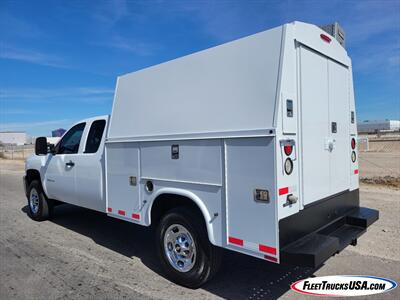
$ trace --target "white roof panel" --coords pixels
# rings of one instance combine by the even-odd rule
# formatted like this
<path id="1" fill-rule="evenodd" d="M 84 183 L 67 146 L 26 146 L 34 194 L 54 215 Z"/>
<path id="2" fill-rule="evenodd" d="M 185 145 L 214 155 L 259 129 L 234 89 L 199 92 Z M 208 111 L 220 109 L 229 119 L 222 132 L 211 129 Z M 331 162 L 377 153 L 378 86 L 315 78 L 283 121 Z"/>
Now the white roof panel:
<path id="1" fill-rule="evenodd" d="M 108 136 L 109 141 L 116 140 L 135 139 L 167 136 L 171 138 L 186 135 L 199 136 L 220 134 L 222 135 L 234 132 L 264 131 L 274 127 L 274 118 L 282 35 L 282 26 L 250 36 L 139 71 L 119 77 L 110 122 Z"/>

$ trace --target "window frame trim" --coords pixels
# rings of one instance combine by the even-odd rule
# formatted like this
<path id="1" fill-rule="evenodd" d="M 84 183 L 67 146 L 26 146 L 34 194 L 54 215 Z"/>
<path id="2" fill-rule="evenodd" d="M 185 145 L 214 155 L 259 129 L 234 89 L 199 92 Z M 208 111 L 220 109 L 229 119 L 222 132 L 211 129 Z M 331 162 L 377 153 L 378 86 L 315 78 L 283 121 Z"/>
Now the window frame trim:
<path id="1" fill-rule="evenodd" d="M 57 149 L 57 147 L 60 147 L 62 141 L 65 136 L 75 127 L 79 125 L 84 124 L 84 126 L 79 144 L 78 151 L 75 153 L 61 153 L 55 152 L 55 155 L 76 155 L 80 154 L 80 152 L 82 144 L 82 139 L 85 135 L 85 131 L 87 127 L 87 123 L 88 122 L 84 121 L 75 124 L 69 128 L 55 146 L 55 149 Z"/>
<path id="2" fill-rule="evenodd" d="M 99 150 L 103 143 L 104 144 L 106 129 L 107 131 L 107 120 L 105 119 L 96 119 L 91 122 L 90 121 L 90 126 L 87 127 L 87 131 L 85 135 L 85 141 L 81 154 L 86 155 L 96 155 L 99 151 Z M 84 151 L 86 151 L 86 146 L 88 141 L 90 130 L 94 122 L 96 122 L 97 121 L 103 121 L 105 122 L 103 131 L 100 143 L 96 152 L 92 152 L 88 153 Z"/>

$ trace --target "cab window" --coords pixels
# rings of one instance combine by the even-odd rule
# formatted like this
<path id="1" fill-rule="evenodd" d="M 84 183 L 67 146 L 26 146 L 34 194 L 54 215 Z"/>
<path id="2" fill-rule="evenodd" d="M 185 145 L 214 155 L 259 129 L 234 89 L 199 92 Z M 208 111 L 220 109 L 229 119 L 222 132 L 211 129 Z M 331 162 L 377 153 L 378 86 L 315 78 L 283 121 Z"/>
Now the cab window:
<path id="1" fill-rule="evenodd" d="M 106 122 L 105 120 L 97 120 L 92 123 L 87 139 L 84 153 L 96 153 L 100 145 L 104 130 Z"/>
<path id="2" fill-rule="evenodd" d="M 57 154 L 73 154 L 78 153 L 81 138 L 85 127 L 85 123 L 81 123 L 74 126 L 65 134 L 61 140 L 57 145 L 55 150 Z"/>

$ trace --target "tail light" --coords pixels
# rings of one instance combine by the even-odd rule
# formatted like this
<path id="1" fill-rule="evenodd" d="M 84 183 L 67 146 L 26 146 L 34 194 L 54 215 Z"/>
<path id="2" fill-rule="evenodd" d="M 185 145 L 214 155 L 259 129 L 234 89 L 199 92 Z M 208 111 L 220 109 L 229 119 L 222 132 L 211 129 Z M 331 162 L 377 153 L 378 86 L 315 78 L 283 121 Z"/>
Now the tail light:
<path id="1" fill-rule="evenodd" d="M 284 153 L 288 156 L 290 156 L 293 150 L 293 146 L 291 145 L 285 145 L 284 148 Z"/>
<path id="2" fill-rule="evenodd" d="M 356 157 L 356 152 L 354 151 L 356 147 L 356 142 L 355 138 L 352 138 L 351 141 L 351 147 L 353 151 L 352 151 L 351 155 L 351 159 L 353 163 L 356 161 L 357 155 Z"/>
<path id="3" fill-rule="evenodd" d="M 320 34 L 320 38 L 324 41 L 328 43 L 330 43 L 331 42 L 331 38 L 328 36 L 324 34 Z"/>
<path id="4" fill-rule="evenodd" d="M 352 151 L 351 158 L 352 162 L 354 163 L 356 160 L 356 152 L 354 151 Z"/>
<path id="5" fill-rule="evenodd" d="M 289 175 L 292 173 L 293 169 L 293 161 L 289 158 L 288 157 L 285 161 L 284 165 L 284 169 L 286 174 Z"/>
<path id="6" fill-rule="evenodd" d="M 351 148 L 354 150 L 356 146 L 356 142 L 355 138 L 352 138 L 351 143 Z"/>
<path id="7" fill-rule="evenodd" d="M 281 139 L 280 144 L 283 149 L 284 154 L 282 158 L 284 161 L 283 167 L 285 174 L 289 175 L 293 172 L 294 164 L 293 162 L 296 158 L 293 156 L 297 156 L 292 153 L 297 150 L 293 147 L 295 147 L 295 141 L 290 139 L 286 140 L 282 140 Z"/>

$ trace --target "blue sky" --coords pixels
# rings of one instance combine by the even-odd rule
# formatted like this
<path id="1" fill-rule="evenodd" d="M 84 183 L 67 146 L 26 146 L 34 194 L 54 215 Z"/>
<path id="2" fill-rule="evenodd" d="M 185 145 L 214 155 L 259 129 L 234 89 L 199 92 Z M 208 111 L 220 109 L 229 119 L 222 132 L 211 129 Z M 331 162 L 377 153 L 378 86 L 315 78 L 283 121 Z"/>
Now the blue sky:
<path id="1" fill-rule="evenodd" d="M 23 130 L 32 135 L 49 135 L 51 130 L 60 127 L 68 128 L 73 122 L 83 118 L 110 113 L 114 89 L 117 76 L 169 60 L 296 20 L 317 24 L 327 24 L 337 21 L 344 27 L 347 35 L 347 48 L 353 61 L 356 100 L 359 120 L 372 119 L 400 119 L 400 0 L 360 1 L 288 1 L 122 1 L 20 1 L 1 0 L 0 8 L 0 130 Z"/>

